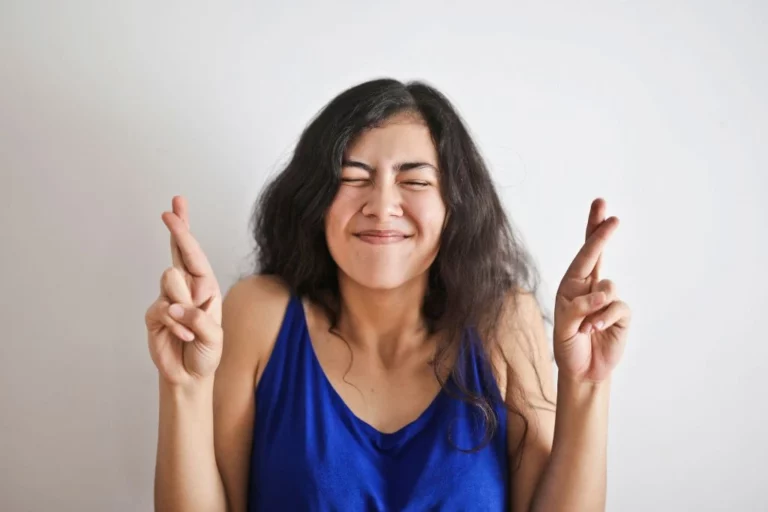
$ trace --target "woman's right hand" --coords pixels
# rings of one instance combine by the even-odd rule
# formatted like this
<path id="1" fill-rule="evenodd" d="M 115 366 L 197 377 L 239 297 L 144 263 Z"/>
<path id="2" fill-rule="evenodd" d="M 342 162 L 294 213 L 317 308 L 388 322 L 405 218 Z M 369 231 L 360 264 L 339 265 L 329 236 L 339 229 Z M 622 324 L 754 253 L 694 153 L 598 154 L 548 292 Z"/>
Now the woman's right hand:
<path id="1" fill-rule="evenodd" d="M 207 258 L 189 230 L 189 220 L 186 200 L 179 195 L 172 199 L 172 212 L 164 212 L 161 217 L 171 234 L 171 244 L 172 265 L 162 275 L 159 298 L 147 309 L 145 320 L 147 325 L 150 354 L 163 380 L 172 385 L 185 387 L 212 377 L 221 359 L 223 336 L 221 325 L 222 311 L 222 301 L 220 289 Z"/>

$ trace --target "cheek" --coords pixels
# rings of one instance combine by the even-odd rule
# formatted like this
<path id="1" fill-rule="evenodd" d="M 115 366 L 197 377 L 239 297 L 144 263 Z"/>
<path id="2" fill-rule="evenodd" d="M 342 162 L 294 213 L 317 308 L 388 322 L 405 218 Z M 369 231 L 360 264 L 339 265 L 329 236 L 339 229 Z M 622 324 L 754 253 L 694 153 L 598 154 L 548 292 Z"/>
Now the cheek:
<path id="1" fill-rule="evenodd" d="M 356 211 L 356 202 L 354 197 L 342 190 L 335 197 L 325 216 L 325 225 L 326 237 L 329 244 L 342 238 L 346 226 Z"/>
<path id="2" fill-rule="evenodd" d="M 431 239 L 439 239 L 441 234 L 446 215 L 446 208 L 441 197 L 437 196 L 414 201 L 411 205 L 410 212 L 412 217 L 417 223 L 422 236 Z"/>

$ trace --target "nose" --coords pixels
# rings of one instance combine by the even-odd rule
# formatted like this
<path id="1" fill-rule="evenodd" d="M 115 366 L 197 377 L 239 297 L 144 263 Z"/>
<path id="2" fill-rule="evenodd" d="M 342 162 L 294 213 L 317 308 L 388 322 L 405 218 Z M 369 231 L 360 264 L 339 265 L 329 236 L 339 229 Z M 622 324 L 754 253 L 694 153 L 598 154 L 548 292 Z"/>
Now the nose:
<path id="1" fill-rule="evenodd" d="M 402 216 L 403 212 L 402 207 L 402 196 L 396 184 L 386 180 L 381 180 L 368 189 L 370 190 L 362 209 L 362 213 L 366 216 L 373 216 L 381 219 L 385 219 L 392 216 Z"/>

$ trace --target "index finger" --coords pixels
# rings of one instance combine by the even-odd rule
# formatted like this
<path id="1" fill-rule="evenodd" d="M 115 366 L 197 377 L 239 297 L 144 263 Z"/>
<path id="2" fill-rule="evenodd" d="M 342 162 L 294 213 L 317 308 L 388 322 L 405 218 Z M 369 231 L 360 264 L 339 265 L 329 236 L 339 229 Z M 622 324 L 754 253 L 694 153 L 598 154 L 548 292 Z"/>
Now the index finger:
<path id="1" fill-rule="evenodd" d="M 586 279 L 594 272 L 607 241 L 618 226 L 619 222 L 618 217 L 610 217 L 604 221 L 591 234 L 574 259 L 566 272 L 565 277 L 575 279 Z"/>
<path id="2" fill-rule="evenodd" d="M 185 224 L 177 214 L 170 212 L 164 212 L 162 218 L 171 233 L 172 237 L 175 241 L 178 249 L 178 257 L 182 265 L 181 269 L 196 277 L 212 276 L 213 272 L 209 262 L 202 249 Z"/>
<path id="3" fill-rule="evenodd" d="M 592 202 L 588 219 L 585 237 L 585 241 L 589 239 L 592 234 L 598 229 L 605 219 L 606 201 L 601 198 L 597 198 Z M 599 255 L 591 276 L 597 283 L 600 279 L 599 277 L 602 257 Z"/>

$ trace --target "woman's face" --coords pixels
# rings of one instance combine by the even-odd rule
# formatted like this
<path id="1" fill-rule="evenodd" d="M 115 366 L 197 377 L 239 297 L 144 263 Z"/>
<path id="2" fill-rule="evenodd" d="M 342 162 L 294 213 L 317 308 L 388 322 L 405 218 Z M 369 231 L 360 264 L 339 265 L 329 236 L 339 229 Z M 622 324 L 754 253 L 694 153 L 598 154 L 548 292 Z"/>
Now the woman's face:
<path id="1" fill-rule="evenodd" d="M 375 289 L 393 289 L 424 275 L 437 255 L 440 238 L 446 215 L 446 207 L 442 198 L 437 154 L 428 129 L 424 122 L 411 114 L 400 114 L 390 119 L 383 126 L 363 132 L 346 150 L 342 167 L 341 185 L 325 218 L 325 230 L 328 247 L 341 273 L 363 286 Z"/>

